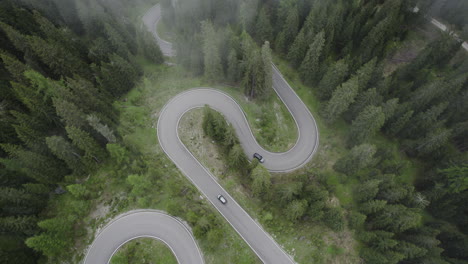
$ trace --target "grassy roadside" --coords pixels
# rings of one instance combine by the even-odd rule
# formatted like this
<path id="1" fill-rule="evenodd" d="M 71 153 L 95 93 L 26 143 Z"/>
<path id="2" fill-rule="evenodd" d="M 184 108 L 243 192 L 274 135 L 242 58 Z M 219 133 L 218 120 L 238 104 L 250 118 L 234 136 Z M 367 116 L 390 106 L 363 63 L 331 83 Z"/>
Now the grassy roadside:
<path id="1" fill-rule="evenodd" d="M 163 243 L 155 239 L 149 238 L 138 238 L 127 243 L 120 248 L 111 259 L 111 264 L 121 264 L 142 263 L 165 264 L 177 264 L 177 261 L 171 250 Z"/>

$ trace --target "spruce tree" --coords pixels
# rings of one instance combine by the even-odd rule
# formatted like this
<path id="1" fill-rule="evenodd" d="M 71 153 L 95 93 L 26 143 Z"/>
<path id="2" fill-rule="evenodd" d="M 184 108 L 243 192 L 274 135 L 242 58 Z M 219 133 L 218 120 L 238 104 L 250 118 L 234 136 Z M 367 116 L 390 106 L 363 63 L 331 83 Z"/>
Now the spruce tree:
<path id="1" fill-rule="evenodd" d="M 273 41 L 273 28 L 271 24 L 270 17 L 265 6 L 263 7 L 262 7 L 258 15 L 255 30 L 255 34 L 256 38 L 260 43 L 264 43 L 265 41 L 269 41 L 269 42 Z"/>
<path id="2" fill-rule="evenodd" d="M 68 137 L 72 140 L 74 145 L 85 152 L 86 156 L 93 159 L 97 162 L 101 162 L 105 158 L 106 154 L 100 145 L 86 132 L 76 127 L 72 126 L 65 126 L 66 130 L 68 134 Z"/>
<path id="3" fill-rule="evenodd" d="M 294 200 L 288 204 L 286 208 L 285 209 L 286 217 L 291 221 L 296 221 L 304 215 L 308 206 L 308 204 L 307 200 L 302 199 L 304 200 Z"/>
<path id="4" fill-rule="evenodd" d="M 212 23 L 208 21 L 203 21 L 201 24 L 203 39 L 204 66 L 205 73 L 205 77 L 210 81 L 216 81 L 222 79 L 222 69 L 220 53 L 220 42 L 215 29 Z"/>
<path id="5" fill-rule="evenodd" d="M 85 115 L 80 108 L 79 108 L 74 104 L 60 98 L 53 98 L 53 102 L 57 115 L 61 117 L 63 122 L 68 126 L 73 126 L 79 128 L 84 127 L 87 123 L 85 119 L 86 117 Z"/>
<path id="6" fill-rule="evenodd" d="M 260 85 L 262 86 L 261 93 L 261 98 L 265 99 L 269 98 L 272 88 L 272 81 L 273 75 L 272 77 L 273 71 L 272 66 L 271 51 L 270 46 L 268 41 L 265 41 L 264 45 L 262 46 L 261 53 L 262 64 L 264 80 L 262 84 Z"/>
<path id="7" fill-rule="evenodd" d="M 407 124 L 411 119 L 413 115 L 414 111 L 410 110 L 409 110 L 402 115 L 392 123 L 389 125 L 387 130 L 390 135 L 397 135 Z"/>
<path id="8" fill-rule="evenodd" d="M 348 74 L 348 66 L 344 60 L 339 60 L 329 67 L 325 74 L 319 83 L 317 88 L 318 90 L 317 96 L 322 100 L 329 100 L 331 96 L 333 91 L 335 90 L 337 86 L 344 82 L 345 79 Z"/>
<path id="9" fill-rule="evenodd" d="M 351 103 L 353 103 L 356 96 L 358 92 L 358 83 L 356 78 L 352 78 L 344 83 L 336 89 L 333 93 L 331 99 L 327 103 L 325 107 L 322 112 L 322 114 L 327 122 L 332 123 L 341 116 L 340 115 L 346 111 Z"/>
<path id="10" fill-rule="evenodd" d="M 119 96 L 123 94 L 133 87 L 139 75 L 138 70 L 134 67 L 127 61 L 123 58 L 116 54 L 110 55 L 110 62 L 102 63 L 100 67 L 99 82 L 101 86 L 114 96 Z"/>
<path id="11" fill-rule="evenodd" d="M 251 186 L 253 194 L 257 196 L 262 196 L 269 192 L 269 189 L 271 185 L 271 176 L 267 169 L 260 165 L 257 165 L 252 171 L 250 177 L 251 175 L 252 182 Z"/>
<path id="12" fill-rule="evenodd" d="M 56 159 L 24 148 L 23 147 L 10 144 L 2 144 L 1 147 L 9 154 L 10 158 L 17 162 L 16 166 L 12 167 L 7 166 L 13 163 L 7 163 L 3 162 L 8 169 L 21 172 L 41 183 L 53 184 L 59 181 L 67 172 L 66 168 L 63 163 Z"/>
<path id="13" fill-rule="evenodd" d="M 376 148 L 374 145 L 366 144 L 362 144 L 352 148 L 350 152 L 338 160 L 333 166 L 334 170 L 348 175 L 352 175 L 361 169 L 366 168 L 374 162 L 374 155 L 376 152 Z"/>
<path id="14" fill-rule="evenodd" d="M 228 162 L 230 167 L 234 169 L 243 170 L 247 167 L 248 162 L 246 157 L 242 148 L 239 144 L 235 144 L 229 151 L 228 156 Z"/>
<path id="15" fill-rule="evenodd" d="M 47 145 L 53 154 L 58 158 L 62 160 L 67 164 L 69 168 L 78 173 L 81 173 L 85 171 L 84 165 L 81 162 L 81 153 L 76 149 L 66 140 L 60 136 L 52 136 L 45 139 L 47 144 Z"/>
<path id="16" fill-rule="evenodd" d="M 287 54 L 289 47 L 293 42 L 296 35 L 299 29 L 299 18 L 298 9 L 296 5 L 294 5 L 284 10 L 287 12 L 285 21 L 283 25 L 282 29 L 277 36 L 276 42 L 275 44 L 275 48 L 278 52 L 283 54 Z"/>
<path id="17" fill-rule="evenodd" d="M 366 142 L 369 138 L 377 133 L 384 124 L 385 120 L 385 116 L 383 112 L 381 107 L 371 106 L 366 107 L 357 117 L 352 123 L 348 140 L 348 145 L 352 146 L 360 144 Z"/>
<path id="18" fill-rule="evenodd" d="M 296 68 L 300 65 L 303 60 L 308 48 L 307 41 L 305 35 L 305 29 L 303 28 L 296 37 L 290 49 L 289 50 L 287 57 L 288 61 Z"/>
<path id="19" fill-rule="evenodd" d="M 228 60 L 227 77 L 228 80 L 233 83 L 237 83 L 240 79 L 240 72 L 239 65 L 239 61 L 237 57 L 237 52 L 234 50 L 236 49 L 231 49 L 228 56 Z"/>
<path id="20" fill-rule="evenodd" d="M 359 68 L 355 75 L 353 75 L 353 77 L 358 79 L 358 91 L 360 92 L 366 90 L 367 86 L 369 82 L 373 76 L 376 66 L 377 60 L 377 58 L 373 58 L 373 59 L 369 61 L 365 64 Z"/>
<path id="21" fill-rule="evenodd" d="M 350 107 L 346 114 L 346 119 L 349 121 L 354 120 L 359 114 L 361 112 L 367 107 L 370 106 L 375 106 L 380 104 L 382 100 L 382 96 L 379 95 L 376 88 L 372 88 L 358 94 L 356 100 Z"/>
<path id="22" fill-rule="evenodd" d="M 299 69 L 299 73 L 301 78 L 306 84 L 311 85 L 316 83 L 320 73 L 319 64 L 321 59 L 322 53 L 323 48 L 325 43 L 325 35 L 323 31 L 315 36 L 313 41 L 308 48 L 307 52 L 303 60 Z"/>

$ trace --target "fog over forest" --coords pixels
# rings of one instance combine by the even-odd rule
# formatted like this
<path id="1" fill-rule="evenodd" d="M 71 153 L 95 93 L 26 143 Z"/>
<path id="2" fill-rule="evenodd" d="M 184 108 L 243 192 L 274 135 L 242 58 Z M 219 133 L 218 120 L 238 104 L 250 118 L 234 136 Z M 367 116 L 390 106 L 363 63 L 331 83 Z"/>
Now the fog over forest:
<path id="1" fill-rule="evenodd" d="M 252 232 L 236 229 L 235 220 L 247 229 L 252 222 L 273 241 L 273 248 L 298 263 L 468 264 L 468 53 L 460 40 L 468 41 L 468 0 L 0 0 L 0 263 L 83 263 L 91 247 L 106 224 L 134 210 L 156 210 L 185 222 L 205 263 L 262 263 L 261 247 L 245 237 Z M 156 262 L 174 263 L 174 252 L 164 245 L 136 239 L 114 252 L 110 263 L 117 264 Z M 199 92 L 201 86 L 208 95 L 204 98 L 193 97 L 188 102 L 224 95 L 226 110 L 202 105 L 181 114 L 175 128 L 159 122 L 166 106 L 188 91 Z M 187 173 L 206 171 L 206 189 L 220 189 L 216 195 L 207 195 Z M 167 148 L 178 150 L 199 168 L 184 170 L 180 161 L 170 156 Z M 161 136 L 176 135 L 181 145 L 163 145 Z M 304 156 L 291 157 L 299 139 L 304 141 Z M 433 25 L 432 17 L 449 29 L 446 33 Z M 298 164 L 281 170 L 279 164 Z M 228 101 L 237 107 L 229 113 Z M 290 99 L 300 103 L 288 106 Z M 247 213 L 234 215 L 242 209 Z"/>

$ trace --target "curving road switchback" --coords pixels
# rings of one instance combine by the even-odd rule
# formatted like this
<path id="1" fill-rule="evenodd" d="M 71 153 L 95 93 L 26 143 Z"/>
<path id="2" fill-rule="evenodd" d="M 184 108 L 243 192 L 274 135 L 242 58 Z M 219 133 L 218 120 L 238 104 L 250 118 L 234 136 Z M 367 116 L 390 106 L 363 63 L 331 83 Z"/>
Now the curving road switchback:
<path id="1" fill-rule="evenodd" d="M 191 233 L 184 224 L 175 218 L 159 211 L 153 210 L 133 210 L 117 217 L 104 227 L 88 250 L 84 263 L 89 264 L 101 264 L 108 263 L 113 255 L 122 245 L 131 240 L 143 237 L 158 239 L 167 245 L 171 250 L 180 264 L 202 264 L 204 261 L 199 249 Z"/>
<path id="2" fill-rule="evenodd" d="M 250 157 L 256 152 L 260 153 L 265 159 L 264 165 L 270 172 L 288 172 L 304 166 L 312 157 L 318 146 L 318 131 L 315 120 L 306 106 L 285 80 L 273 63 L 273 88 L 290 112 L 296 123 L 298 130 L 298 137 L 294 146 L 288 151 L 281 153 L 268 152 L 258 144 L 251 131 L 250 127 L 243 111 L 233 98 L 223 92 L 210 88 L 195 88 L 182 93 L 176 96 L 167 103 L 161 111 L 158 121 L 157 130 L 158 139 L 163 150 L 182 172 L 194 184 L 233 227 L 264 263 L 280 264 L 295 263 L 292 259 L 260 225 L 246 213 L 238 203 L 218 184 L 214 176 L 194 157 L 181 141 L 178 135 L 178 128 L 180 119 L 187 111 L 207 105 L 223 114 L 235 129 L 245 153 Z M 111 224 L 103 229 L 90 248 L 84 263 L 106 263 L 118 248 L 127 241 L 137 237 L 147 236 L 163 240 L 172 250 L 180 263 L 202 263 L 203 259 L 193 238 L 190 233 L 185 239 L 189 240 L 180 251 L 176 245 L 187 232 L 175 227 L 175 223 L 160 228 L 157 224 L 152 225 L 151 221 L 160 221 L 156 217 L 152 220 L 146 212 L 134 212 L 131 217 L 132 221 L 119 221 L 118 225 Z M 148 29 L 155 37 L 164 55 L 171 56 L 175 54 L 170 43 L 161 39 L 156 33 L 156 26 L 161 17 L 161 10 L 159 4 L 154 6 L 144 15 L 143 20 Z M 220 193 L 228 200 L 227 204 L 222 204 L 216 199 Z M 146 221 L 144 226 L 135 229 L 135 223 Z M 167 214 L 164 221 L 170 222 Z M 182 262 L 188 258 L 191 262 Z M 198 251 L 199 258 L 195 256 Z M 171 220 L 178 222 L 175 218 Z"/>

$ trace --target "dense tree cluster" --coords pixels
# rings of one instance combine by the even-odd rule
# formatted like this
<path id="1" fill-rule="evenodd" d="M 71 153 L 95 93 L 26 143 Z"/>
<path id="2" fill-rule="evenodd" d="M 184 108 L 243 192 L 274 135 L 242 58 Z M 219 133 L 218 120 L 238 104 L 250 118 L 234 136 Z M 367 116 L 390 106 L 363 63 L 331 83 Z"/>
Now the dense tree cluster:
<path id="1" fill-rule="evenodd" d="M 66 254 L 77 234 L 73 227 L 76 222 L 83 218 L 88 206 L 84 201 L 90 195 L 76 181 L 95 170 L 107 157 L 106 145 L 116 143 L 119 137 L 115 130 L 119 114 L 112 108 L 112 102 L 122 96 L 134 86 L 143 72 L 135 61 L 136 56 L 143 56 L 156 63 L 162 62 L 162 54 L 149 33 L 137 30 L 132 24 L 121 20 L 118 13 L 119 6 L 128 1 L 116 1 L 112 7 L 104 6 L 102 1 L 55 1 L 1 1 L 0 6 L 0 131 L 0 200 L 1 206 L 0 215 L 1 237 L 0 263 L 34 263 L 39 252 L 51 258 Z M 65 191 L 72 193 L 76 200 L 71 202 L 73 209 L 69 212 L 47 219 L 38 215 L 55 194 Z M 38 253 L 27 248 L 24 242 L 29 237 L 26 244 Z"/>

